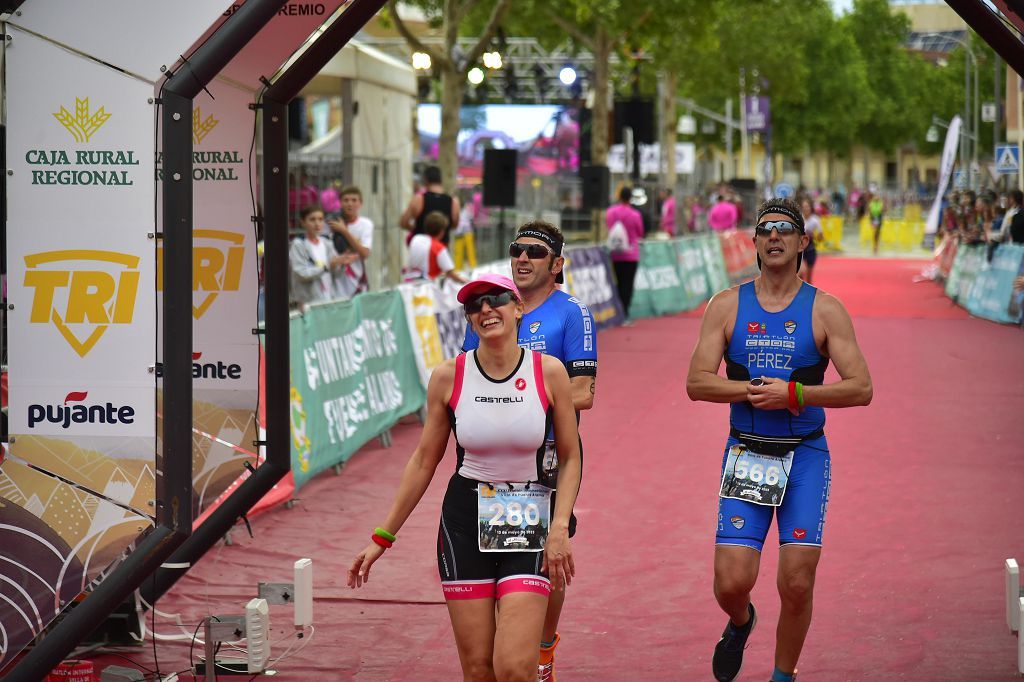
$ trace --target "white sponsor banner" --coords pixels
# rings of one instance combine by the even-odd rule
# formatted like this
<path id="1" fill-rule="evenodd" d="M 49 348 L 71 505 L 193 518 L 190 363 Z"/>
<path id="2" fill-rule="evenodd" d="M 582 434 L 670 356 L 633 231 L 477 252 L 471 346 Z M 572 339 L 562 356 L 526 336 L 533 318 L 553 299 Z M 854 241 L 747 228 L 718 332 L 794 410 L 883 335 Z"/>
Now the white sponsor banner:
<path id="1" fill-rule="evenodd" d="M 87 2 L 60 0 L 27 0 L 10 19 L 12 23 L 115 66 L 154 81 L 160 79 L 162 65 L 171 68 L 179 59 L 179 55 L 214 23 L 222 21 L 224 12 L 231 3 L 227 0 L 190 0 L 185 3 L 168 3 L 162 0 L 91 0 Z"/>
<path id="2" fill-rule="evenodd" d="M 68 436 L 154 436 L 153 385 L 155 319 L 153 242 L 150 238 L 154 205 L 154 147 L 152 86 L 8 26 L 13 38 L 6 62 L 8 165 L 8 255 L 10 387 L 10 434 Z M 40 67 L 46 65 L 45 87 L 40 87 Z"/>
<path id="3" fill-rule="evenodd" d="M 235 396 L 206 397 L 225 407 L 244 407 L 254 410 L 258 383 L 258 338 L 251 332 L 257 325 L 258 266 L 255 235 L 252 221 L 255 163 L 250 164 L 255 115 L 248 107 L 253 98 L 252 93 L 217 81 L 209 86 L 214 99 L 204 92 L 194 100 L 192 125 L 193 147 L 193 386 L 196 391 L 207 389 L 246 392 Z M 158 288 L 162 299 L 162 256 Z M 162 158 L 158 158 L 157 178 L 162 175 Z"/>
<path id="4" fill-rule="evenodd" d="M 957 152 L 957 147 L 959 139 L 959 133 L 962 122 L 960 116 L 956 115 L 950 122 L 941 158 L 940 177 L 935 199 L 927 217 L 925 228 L 925 234 L 935 234 L 939 227 L 941 202 L 949 182 Z"/>
<path id="5" fill-rule="evenodd" d="M 640 144 L 640 170 L 642 175 L 652 175 L 660 172 L 661 162 L 661 151 L 659 142 L 651 145 Z M 676 143 L 676 173 L 691 174 L 695 171 L 695 144 L 688 142 Z M 607 164 L 611 173 L 623 173 L 632 169 L 632 158 L 626 159 L 625 146 L 621 144 L 616 144 L 609 147 Z"/>
<path id="6" fill-rule="evenodd" d="M 451 286 L 439 287 L 430 281 L 419 284 L 403 284 L 398 287 L 404 305 L 415 357 L 422 384 L 425 388 L 434 369 L 445 360 L 456 356 L 461 349 L 465 328 L 465 319 L 462 306 L 456 299 L 457 288 Z"/>

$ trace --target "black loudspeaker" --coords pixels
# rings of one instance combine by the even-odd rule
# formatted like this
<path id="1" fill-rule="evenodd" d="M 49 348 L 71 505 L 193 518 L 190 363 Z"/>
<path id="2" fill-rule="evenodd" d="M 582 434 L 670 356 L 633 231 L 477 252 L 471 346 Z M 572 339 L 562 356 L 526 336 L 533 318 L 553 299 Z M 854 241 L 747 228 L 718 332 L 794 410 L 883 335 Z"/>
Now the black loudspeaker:
<path id="1" fill-rule="evenodd" d="M 580 165 L 586 165 L 591 163 L 592 131 L 593 122 L 592 111 L 582 106 L 579 110 L 579 147 L 578 152 Z"/>
<path id="2" fill-rule="evenodd" d="M 749 191 L 756 191 L 757 187 L 756 179 L 750 178 L 734 178 L 729 181 L 729 185 L 736 190 Z"/>
<path id="3" fill-rule="evenodd" d="M 483 202 L 484 206 L 514 207 L 516 202 L 517 166 L 517 150 L 487 149 L 484 151 L 483 170 Z"/>
<path id="4" fill-rule="evenodd" d="M 653 100 L 648 99 L 617 100 L 614 105 L 615 129 L 615 143 L 624 143 L 624 135 L 623 128 L 632 128 L 634 142 L 641 144 L 653 144 L 657 142 Z"/>
<path id="5" fill-rule="evenodd" d="M 580 169 L 580 177 L 582 185 L 582 210 L 601 209 L 608 207 L 609 203 L 610 179 L 608 166 L 583 165 Z"/>
<path id="6" fill-rule="evenodd" d="M 308 142 L 308 128 L 306 114 L 306 104 L 304 99 L 300 97 L 290 101 L 288 105 L 288 131 L 289 139 L 304 143 Z"/>

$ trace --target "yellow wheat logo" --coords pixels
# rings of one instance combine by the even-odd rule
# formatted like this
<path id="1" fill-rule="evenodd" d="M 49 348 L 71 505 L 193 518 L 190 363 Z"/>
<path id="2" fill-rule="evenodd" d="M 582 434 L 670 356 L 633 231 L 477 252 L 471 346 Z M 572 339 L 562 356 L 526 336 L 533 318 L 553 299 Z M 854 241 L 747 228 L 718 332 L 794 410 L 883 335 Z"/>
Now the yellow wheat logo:
<path id="1" fill-rule="evenodd" d="M 76 142 L 87 142 L 96 131 L 111 117 L 102 106 L 94 113 L 90 114 L 89 97 L 82 99 L 76 97 L 75 113 L 71 114 L 62 104 L 59 111 L 53 114 L 56 119 L 72 134 Z"/>
<path id="2" fill-rule="evenodd" d="M 210 115 L 203 121 L 200 108 L 196 107 L 193 112 L 193 141 L 196 145 L 200 144 L 205 137 L 216 127 L 219 121 Z"/>

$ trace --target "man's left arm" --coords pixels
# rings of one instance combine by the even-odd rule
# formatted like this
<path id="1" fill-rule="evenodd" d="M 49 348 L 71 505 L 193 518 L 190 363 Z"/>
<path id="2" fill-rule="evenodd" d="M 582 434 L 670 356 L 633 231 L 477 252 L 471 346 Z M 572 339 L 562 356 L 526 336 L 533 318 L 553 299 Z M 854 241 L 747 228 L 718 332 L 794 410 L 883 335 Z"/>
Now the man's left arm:
<path id="1" fill-rule="evenodd" d="M 367 259 L 370 255 L 370 249 L 372 242 L 372 227 L 369 234 L 369 238 L 363 234 L 357 234 L 352 230 L 349 229 L 344 220 L 332 220 L 328 223 L 331 230 L 343 236 L 348 244 L 350 250 L 354 251 L 360 259 Z"/>
<path id="2" fill-rule="evenodd" d="M 833 296 L 819 292 L 814 314 L 824 327 L 826 348 L 841 379 L 837 382 L 818 386 L 804 386 L 803 391 L 805 406 L 840 407 L 863 406 L 870 404 L 873 394 L 872 382 L 866 361 L 857 343 L 851 318 L 842 303 Z"/>
<path id="3" fill-rule="evenodd" d="M 581 302 L 577 304 L 578 310 L 567 316 L 563 332 L 563 357 L 570 380 L 573 403 L 576 411 L 590 410 L 593 406 L 596 387 L 597 359 L 596 332 L 591 314 L 585 305 Z"/>

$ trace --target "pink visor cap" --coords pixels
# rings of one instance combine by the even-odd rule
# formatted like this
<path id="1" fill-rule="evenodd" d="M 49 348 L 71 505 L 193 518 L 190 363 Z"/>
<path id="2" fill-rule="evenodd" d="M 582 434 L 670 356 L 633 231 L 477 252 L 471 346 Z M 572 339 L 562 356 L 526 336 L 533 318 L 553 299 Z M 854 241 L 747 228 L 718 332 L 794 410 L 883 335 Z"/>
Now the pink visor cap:
<path id="1" fill-rule="evenodd" d="M 457 300 L 463 304 L 471 297 L 477 294 L 484 293 L 495 288 L 501 288 L 512 292 L 517 300 L 522 302 L 522 297 L 512 279 L 506 276 L 488 273 L 479 276 L 475 279 L 465 284 L 459 291 L 457 295 Z"/>

